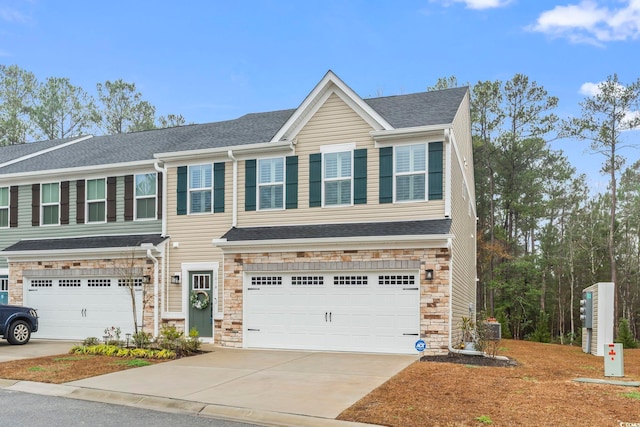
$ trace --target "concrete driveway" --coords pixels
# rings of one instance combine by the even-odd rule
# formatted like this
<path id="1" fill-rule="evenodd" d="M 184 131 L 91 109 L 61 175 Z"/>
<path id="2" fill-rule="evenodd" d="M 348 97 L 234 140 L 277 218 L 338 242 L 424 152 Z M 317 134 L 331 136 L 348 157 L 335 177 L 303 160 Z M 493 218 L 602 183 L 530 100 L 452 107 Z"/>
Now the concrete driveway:
<path id="1" fill-rule="evenodd" d="M 5 340 L 0 340 L 0 362 L 15 360 L 62 354 L 66 354 L 77 342 L 68 341 L 42 340 L 32 338 L 26 345 L 11 345 Z"/>
<path id="2" fill-rule="evenodd" d="M 184 400 L 208 404 L 332 419 L 372 390 L 416 360 L 419 356 L 265 350 L 235 349 L 208 347 L 209 353 L 145 367 L 99 376 L 66 384 L 77 387 Z"/>

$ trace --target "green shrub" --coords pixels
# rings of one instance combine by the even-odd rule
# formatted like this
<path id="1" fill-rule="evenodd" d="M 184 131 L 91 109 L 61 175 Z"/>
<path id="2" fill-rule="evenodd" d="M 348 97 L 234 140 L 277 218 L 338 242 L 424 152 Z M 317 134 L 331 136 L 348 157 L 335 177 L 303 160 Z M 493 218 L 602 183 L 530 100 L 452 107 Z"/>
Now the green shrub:
<path id="1" fill-rule="evenodd" d="M 96 337 L 87 337 L 82 343 L 83 346 L 89 346 L 96 345 L 100 343 L 100 340 Z"/>
<path id="2" fill-rule="evenodd" d="M 638 344 L 634 337 L 629 325 L 629 320 L 625 318 L 621 318 L 619 322 L 617 338 L 615 342 L 623 344 L 623 348 L 632 349 L 637 348 Z"/>
<path id="3" fill-rule="evenodd" d="M 163 359 L 172 359 L 176 358 L 176 352 L 167 349 L 163 350 L 139 349 L 141 348 L 129 349 L 113 345 L 99 344 L 100 345 L 86 346 L 75 346 L 68 352 L 74 354 L 101 355 L 125 358 Z"/>
<path id="4" fill-rule="evenodd" d="M 528 336 L 528 340 L 543 343 L 551 343 L 551 333 L 548 326 L 549 316 L 544 311 L 540 311 L 536 324 L 535 330 Z"/>
<path id="5" fill-rule="evenodd" d="M 132 335 L 132 339 L 135 346 L 135 347 L 140 348 L 148 348 L 151 342 L 152 337 L 150 333 L 147 333 L 143 331 L 140 331 Z"/>

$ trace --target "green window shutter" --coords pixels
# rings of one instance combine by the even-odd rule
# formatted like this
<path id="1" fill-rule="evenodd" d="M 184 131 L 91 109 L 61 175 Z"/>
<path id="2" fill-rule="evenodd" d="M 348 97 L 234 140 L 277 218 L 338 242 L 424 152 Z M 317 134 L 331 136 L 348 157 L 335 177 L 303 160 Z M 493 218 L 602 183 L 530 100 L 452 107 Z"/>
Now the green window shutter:
<path id="1" fill-rule="evenodd" d="M 245 160 L 245 211 L 256 211 L 256 159 Z"/>
<path id="2" fill-rule="evenodd" d="M 379 149 L 379 170 L 380 174 L 379 181 L 379 203 L 393 203 L 393 147 L 384 147 Z"/>
<path id="3" fill-rule="evenodd" d="M 367 149 L 358 149 L 354 151 L 354 204 L 367 204 Z"/>
<path id="4" fill-rule="evenodd" d="M 285 205 L 286 209 L 296 209 L 298 206 L 298 156 L 290 156 L 285 158 L 286 166 L 286 203 Z"/>
<path id="5" fill-rule="evenodd" d="M 428 200 L 441 200 L 443 197 L 443 142 L 434 142 L 429 144 L 428 153 L 429 164 L 428 167 L 428 178 L 429 182 L 428 189 Z"/>
<path id="6" fill-rule="evenodd" d="M 177 215 L 187 215 L 187 194 L 188 190 L 187 186 L 188 180 L 188 170 L 187 166 L 181 166 L 177 168 Z"/>
<path id="7" fill-rule="evenodd" d="M 309 155 L 309 207 L 316 207 L 321 206 L 322 202 L 322 153 L 315 153 Z"/>
<path id="8" fill-rule="evenodd" d="M 213 175 L 214 183 L 214 213 L 224 212 L 225 206 L 225 162 L 220 162 L 218 163 L 214 163 Z"/>

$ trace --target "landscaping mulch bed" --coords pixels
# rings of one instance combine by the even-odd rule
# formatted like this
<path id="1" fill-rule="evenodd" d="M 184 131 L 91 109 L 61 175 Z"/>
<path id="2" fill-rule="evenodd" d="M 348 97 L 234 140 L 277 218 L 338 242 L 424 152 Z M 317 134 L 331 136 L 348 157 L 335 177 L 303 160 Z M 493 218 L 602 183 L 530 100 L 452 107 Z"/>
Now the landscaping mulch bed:
<path id="1" fill-rule="evenodd" d="M 512 367 L 517 365 L 517 361 L 507 358 L 506 361 L 503 357 L 487 357 L 480 355 L 474 355 L 451 352 L 444 356 L 425 356 L 421 357 L 420 361 L 425 362 L 434 362 L 451 363 L 475 366 L 500 367 Z"/>

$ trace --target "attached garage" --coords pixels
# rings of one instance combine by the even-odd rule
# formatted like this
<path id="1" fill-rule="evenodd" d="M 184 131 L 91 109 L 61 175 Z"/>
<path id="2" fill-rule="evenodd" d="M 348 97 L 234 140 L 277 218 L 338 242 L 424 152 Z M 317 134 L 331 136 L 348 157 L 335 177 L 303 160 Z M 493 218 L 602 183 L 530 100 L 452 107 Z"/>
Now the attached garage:
<path id="1" fill-rule="evenodd" d="M 246 347 L 392 353 L 415 353 L 414 345 L 419 336 L 420 308 L 419 272 L 355 272 L 351 271 L 319 272 L 306 272 L 279 274 L 248 274 L 245 279 L 244 300 L 245 311 L 244 334 Z"/>
<path id="2" fill-rule="evenodd" d="M 2 251 L 9 263 L 9 299 L 11 303 L 29 306 L 37 310 L 39 318 L 39 329 L 34 338 L 80 340 L 90 337 L 103 338 L 107 328 L 120 328 L 122 339 L 126 339 L 126 334 L 133 334 L 135 329 L 133 304 L 135 300 L 135 319 L 139 328 L 157 335 L 159 327 L 159 295 L 161 287 L 160 272 L 165 238 L 158 235 L 116 235 L 73 238 L 22 240 Z"/>
<path id="3" fill-rule="evenodd" d="M 134 327 L 131 291 L 126 279 L 114 277 L 97 277 L 79 278 L 47 278 L 27 279 L 27 290 L 24 304 L 37 309 L 40 322 L 37 338 L 82 340 L 88 337 L 103 338 L 105 328 L 113 326 L 121 329 L 121 335 L 123 339 L 126 333 L 134 333 Z M 133 280 L 133 289 L 136 301 L 138 325 L 142 320 L 142 277 Z"/>

